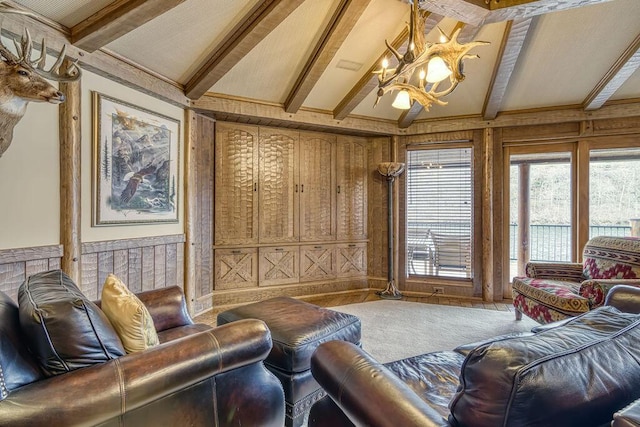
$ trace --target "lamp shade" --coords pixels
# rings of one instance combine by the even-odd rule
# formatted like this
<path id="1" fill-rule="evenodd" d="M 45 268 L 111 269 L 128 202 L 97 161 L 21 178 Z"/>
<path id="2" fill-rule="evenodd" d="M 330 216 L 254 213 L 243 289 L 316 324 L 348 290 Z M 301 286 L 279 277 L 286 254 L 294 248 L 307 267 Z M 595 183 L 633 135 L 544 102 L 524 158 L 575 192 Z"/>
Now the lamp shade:
<path id="1" fill-rule="evenodd" d="M 410 109 L 411 108 L 411 104 L 409 92 L 406 90 L 401 90 L 397 95 L 393 103 L 392 102 L 392 107 L 399 109 L 406 110 Z"/>
<path id="2" fill-rule="evenodd" d="M 445 79 L 450 76 L 452 72 L 443 59 L 439 56 L 435 56 L 429 60 L 428 64 L 428 68 L 426 77 L 426 81 L 430 83 L 436 83 L 441 81 Z"/>

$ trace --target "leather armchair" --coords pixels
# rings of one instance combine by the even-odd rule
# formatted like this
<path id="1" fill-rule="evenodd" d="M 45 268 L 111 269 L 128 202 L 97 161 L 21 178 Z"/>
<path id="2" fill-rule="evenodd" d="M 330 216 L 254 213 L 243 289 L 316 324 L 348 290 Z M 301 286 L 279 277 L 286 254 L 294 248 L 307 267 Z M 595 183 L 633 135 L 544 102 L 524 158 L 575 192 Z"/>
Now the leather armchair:
<path id="1" fill-rule="evenodd" d="M 257 320 L 247 320 L 216 328 L 201 324 L 194 324 L 187 311 L 183 293 L 177 286 L 138 294 L 152 316 L 161 344 L 140 352 L 128 354 L 113 360 L 48 378 L 38 373 L 28 351 L 20 348 L 21 360 L 14 360 L 1 367 L 0 426 L 31 426 L 35 425 L 62 426 L 90 425 L 111 426 L 169 425 L 216 426 L 248 425 L 281 427 L 284 422 L 284 398 L 281 383 L 262 365 L 272 346 L 270 333 L 265 324 Z M 4 294 L 0 293 L 0 339 L 16 344 L 21 340 L 15 304 Z M 30 383 L 11 389 L 12 379 L 21 377 L 22 369 Z M 4 345 L 0 352 L 6 352 Z"/>

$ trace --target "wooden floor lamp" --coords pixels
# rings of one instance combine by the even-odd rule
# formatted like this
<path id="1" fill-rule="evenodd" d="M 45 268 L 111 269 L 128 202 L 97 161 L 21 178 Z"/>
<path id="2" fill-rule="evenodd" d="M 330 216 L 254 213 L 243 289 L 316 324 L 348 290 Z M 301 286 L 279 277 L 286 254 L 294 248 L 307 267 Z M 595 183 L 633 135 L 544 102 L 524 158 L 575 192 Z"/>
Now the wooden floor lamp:
<path id="1" fill-rule="evenodd" d="M 386 178 L 388 186 L 388 281 L 386 289 L 377 293 L 382 299 L 401 299 L 402 295 L 395 284 L 394 275 L 394 245 L 393 196 L 393 185 L 395 178 L 401 175 L 405 169 L 405 163 L 389 162 L 378 164 L 378 172 Z"/>

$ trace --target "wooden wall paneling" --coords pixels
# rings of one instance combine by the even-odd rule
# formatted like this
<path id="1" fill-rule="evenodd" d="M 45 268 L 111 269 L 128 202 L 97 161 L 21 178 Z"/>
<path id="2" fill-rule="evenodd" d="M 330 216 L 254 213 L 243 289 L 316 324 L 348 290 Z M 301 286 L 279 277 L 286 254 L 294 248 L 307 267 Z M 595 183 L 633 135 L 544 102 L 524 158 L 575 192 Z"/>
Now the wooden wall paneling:
<path id="1" fill-rule="evenodd" d="M 280 285 L 290 283 L 297 283 L 299 280 L 299 246 L 282 246 L 280 247 L 260 247 L 258 251 L 259 286 Z"/>
<path id="2" fill-rule="evenodd" d="M 139 248 L 133 248 L 128 250 L 129 258 L 129 281 L 128 285 L 129 289 L 135 292 L 141 292 L 143 289 L 142 282 L 143 284 L 142 267 L 142 248 L 138 247 Z"/>
<path id="3" fill-rule="evenodd" d="M 98 276 L 96 286 L 96 295 L 99 296 L 95 299 L 100 299 L 101 292 L 105 281 L 108 275 L 114 273 L 114 260 L 113 251 L 104 252 L 98 253 Z M 125 278 L 120 278 L 123 280 Z"/>
<path id="4" fill-rule="evenodd" d="M 189 141 L 186 159 L 187 177 L 187 196 L 189 201 L 186 207 L 187 238 L 186 253 L 182 253 L 187 266 L 186 283 L 186 292 L 191 312 L 197 314 L 208 310 L 213 306 L 212 295 L 214 287 L 214 263 L 213 259 L 214 225 L 214 158 L 215 122 L 211 119 L 188 111 L 186 121 L 189 125 L 187 134 Z M 182 277 L 184 272 L 176 259 L 175 264 L 176 272 L 166 271 L 165 281 L 175 273 L 175 277 Z M 178 245 L 175 252 L 176 257 L 181 258 L 181 250 Z"/>
<path id="5" fill-rule="evenodd" d="M 28 276 L 26 273 L 26 262 L 17 262 L 13 263 L 6 263 L 0 264 L 0 291 L 4 292 L 16 302 L 17 302 L 18 290 L 19 287 Z"/>
<path id="6" fill-rule="evenodd" d="M 93 300 L 97 299 L 98 277 L 98 253 L 82 254 L 82 280 L 81 291 L 89 298 Z"/>
<path id="7" fill-rule="evenodd" d="M 337 142 L 337 240 L 367 239 L 367 154 L 366 139 L 358 137 L 339 135 Z"/>
<path id="8" fill-rule="evenodd" d="M 328 245 L 324 244 L 320 245 L 304 245 L 300 246 L 300 282 L 320 280 L 327 280 L 336 278 L 337 263 L 336 248 L 334 245 Z"/>
<path id="9" fill-rule="evenodd" d="M 589 188 L 590 172 L 589 174 L 590 160 L 589 143 L 586 141 L 579 141 L 577 145 L 577 150 L 574 151 L 573 162 L 575 166 L 572 168 L 573 186 L 578 192 L 572 192 L 574 209 L 572 216 L 575 232 L 572 241 L 574 243 L 573 258 L 574 262 L 582 262 L 582 255 L 583 249 L 589 239 L 589 226 L 590 222 L 589 201 Z"/>
<path id="10" fill-rule="evenodd" d="M 336 194 L 334 190 L 336 181 L 335 171 L 336 155 L 336 135 L 304 132 L 300 132 L 300 176 L 299 180 L 300 214 L 300 241 L 320 241 L 335 240 L 336 226 Z"/>
<path id="11" fill-rule="evenodd" d="M 494 266 L 495 262 L 493 249 L 494 229 L 493 217 L 494 213 L 493 200 L 493 129 L 488 128 L 483 131 L 478 145 L 477 146 L 481 151 L 480 156 L 482 160 L 481 164 L 476 165 L 474 173 L 479 175 L 482 179 L 481 186 L 482 190 L 481 201 L 482 222 L 481 223 L 481 246 L 473 246 L 481 251 L 481 265 L 480 269 L 475 271 L 474 278 L 474 283 L 478 277 L 481 281 L 482 297 L 484 301 L 494 301 L 499 287 L 500 299 L 502 294 L 502 286 L 498 283 L 494 283 Z M 478 257 L 474 256 L 474 260 Z"/>
<path id="12" fill-rule="evenodd" d="M 297 224 L 299 195 L 295 190 L 298 183 L 298 166 L 299 132 L 273 128 L 260 128 L 259 135 L 259 173 L 258 188 L 259 206 L 259 243 L 272 243 L 295 242 L 299 241 L 299 224 Z"/>
<path id="13" fill-rule="evenodd" d="M 166 257 L 165 282 L 169 287 L 173 284 L 178 283 L 178 247 L 177 243 L 172 245 L 166 245 Z M 184 260 L 182 260 L 181 264 L 184 264 Z M 184 248 L 184 245 L 180 245 L 180 246 Z"/>
<path id="14" fill-rule="evenodd" d="M 13 300 L 17 302 L 17 292 L 19 287 L 30 275 L 41 272 L 51 270 L 60 269 L 60 260 L 63 255 L 63 249 L 62 245 L 50 245 L 46 246 L 23 248 L 0 249 L 0 290 L 8 294 Z"/>
<path id="15" fill-rule="evenodd" d="M 115 275 L 126 283 L 128 287 L 130 287 L 129 278 L 129 253 L 127 249 L 121 249 L 113 251 L 113 274 Z"/>
<path id="16" fill-rule="evenodd" d="M 215 245 L 253 244 L 258 242 L 258 192 L 259 188 L 258 161 L 258 146 L 259 132 L 258 127 L 242 125 L 235 123 L 228 123 L 216 122 L 215 138 Z"/>
<path id="17" fill-rule="evenodd" d="M 81 196 L 81 101 L 82 97 L 80 81 L 60 83 L 60 89 L 65 95 L 67 101 L 59 105 L 60 112 L 59 121 L 60 160 L 60 237 L 64 250 L 64 255 L 62 259 L 62 268 L 77 285 L 81 287 Z"/>
<path id="18" fill-rule="evenodd" d="M 49 267 L 48 265 L 48 270 L 54 270 L 61 269 L 61 258 L 50 258 L 48 259 Z"/>
<path id="19" fill-rule="evenodd" d="M 153 246 L 146 246 L 142 248 L 142 291 L 150 290 L 154 289 L 155 285 L 155 251 Z"/>
<path id="20" fill-rule="evenodd" d="M 551 140 L 557 140 L 567 138 L 575 138 L 581 134 L 581 129 L 580 122 L 570 122 L 566 123 L 552 124 L 529 126 L 506 127 L 502 129 L 503 137 L 504 142 L 525 142 Z"/>
<path id="21" fill-rule="evenodd" d="M 154 289 L 166 287 L 166 268 L 168 260 L 166 256 L 166 246 L 164 245 L 154 246 Z"/>
<path id="22" fill-rule="evenodd" d="M 491 165 L 493 172 L 493 193 L 492 201 L 493 213 L 491 220 L 493 223 L 493 237 L 492 246 L 494 262 L 493 269 L 494 270 L 492 279 L 495 285 L 494 301 L 499 301 L 504 299 L 506 294 L 511 295 L 510 287 L 509 268 L 509 264 L 504 263 L 506 257 L 508 262 L 509 248 L 504 247 L 503 242 L 508 241 L 508 232 L 505 236 L 503 225 L 506 220 L 507 224 L 509 219 L 505 219 L 503 202 L 504 186 L 503 166 L 504 160 L 502 146 L 502 137 L 500 129 L 493 129 L 493 160 Z"/>
<path id="23" fill-rule="evenodd" d="M 367 271 L 370 279 L 374 278 L 384 280 L 386 286 L 388 271 L 388 263 L 387 258 L 388 238 L 387 223 L 388 213 L 387 209 L 388 205 L 387 199 L 388 195 L 387 182 L 385 177 L 378 173 L 377 168 L 380 163 L 391 161 L 390 142 L 389 138 L 369 138 L 367 158 L 367 197 L 368 239 L 367 254 L 368 264 Z M 404 251 L 404 246 L 398 245 L 396 249 L 399 253 Z M 403 270 L 397 265 L 396 269 L 402 277 Z"/>
<path id="24" fill-rule="evenodd" d="M 601 120 L 594 120 L 592 128 L 594 135 L 612 135 L 632 133 L 640 133 L 640 117 L 630 117 L 626 118 L 613 119 Z"/>
<path id="25" fill-rule="evenodd" d="M 240 248 L 236 249 L 215 249 L 215 291 L 252 287 L 258 287 L 258 252 L 257 248 Z"/>

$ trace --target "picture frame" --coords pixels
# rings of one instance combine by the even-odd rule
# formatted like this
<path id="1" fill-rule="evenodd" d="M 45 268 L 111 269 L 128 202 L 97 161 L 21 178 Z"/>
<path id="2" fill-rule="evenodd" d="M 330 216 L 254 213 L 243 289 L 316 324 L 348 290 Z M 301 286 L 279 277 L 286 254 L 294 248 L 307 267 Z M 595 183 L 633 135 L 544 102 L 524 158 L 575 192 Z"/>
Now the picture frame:
<path id="1" fill-rule="evenodd" d="M 93 140 L 94 205 L 93 226 L 168 223 L 178 223 L 178 203 L 180 195 L 179 172 L 180 121 L 108 96 L 94 91 L 92 95 L 93 115 Z"/>

